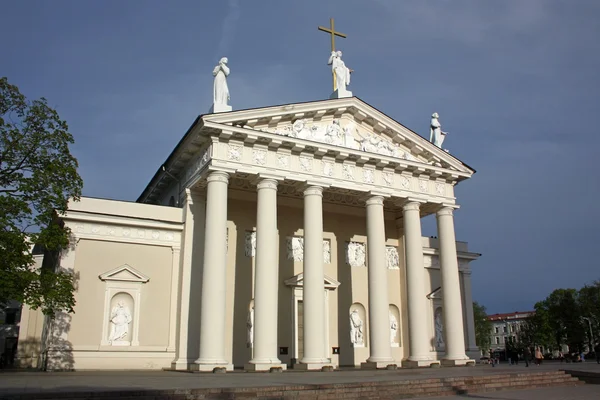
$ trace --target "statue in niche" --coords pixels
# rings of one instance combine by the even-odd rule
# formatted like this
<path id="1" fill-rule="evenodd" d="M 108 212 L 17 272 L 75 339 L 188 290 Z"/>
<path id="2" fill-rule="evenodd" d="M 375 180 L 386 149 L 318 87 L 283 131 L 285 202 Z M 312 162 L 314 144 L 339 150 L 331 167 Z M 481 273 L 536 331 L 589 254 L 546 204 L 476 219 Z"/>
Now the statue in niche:
<path id="1" fill-rule="evenodd" d="M 116 342 L 123 341 L 126 339 L 129 331 L 128 327 L 132 320 L 131 312 L 130 312 L 129 308 L 125 305 L 123 301 L 119 301 L 116 306 L 112 309 L 110 318 L 111 326 L 111 332 L 109 337 L 109 341 L 112 345 Z"/>
<path id="2" fill-rule="evenodd" d="M 223 105 L 228 105 L 228 101 L 230 100 L 230 96 L 227 83 L 227 77 L 230 73 L 230 69 L 227 65 L 228 61 L 227 57 L 222 57 L 217 66 L 213 70 L 214 81 L 213 100 L 214 104 Z"/>
<path id="3" fill-rule="evenodd" d="M 360 347 L 364 346 L 363 326 L 363 322 L 359 314 L 357 309 L 354 309 L 350 314 L 350 335 L 352 344 L 356 347 Z"/>
<path id="4" fill-rule="evenodd" d="M 448 133 L 441 130 L 441 125 L 439 121 L 439 114 L 436 112 L 432 114 L 430 126 L 430 142 L 441 149 L 444 141 L 445 137 Z"/>
<path id="5" fill-rule="evenodd" d="M 390 309 L 389 313 L 390 327 L 390 342 L 392 345 L 396 343 L 396 339 L 398 330 L 398 322 L 393 312 Z"/>
<path id="6" fill-rule="evenodd" d="M 302 237 L 288 237 L 287 244 L 287 256 L 288 260 L 292 260 L 296 262 L 299 262 L 303 261 L 303 251 L 304 245 Z"/>
<path id="7" fill-rule="evenodd" d="M 253 343 L 254 335 L 253 337 L 254 316 L 254 306 L 249 310 L 247 318 L 247 347 L 253 347 Z"/>
<path id="8" fill-rule="evenodd" d="M 344 92 L 348 89 L 345 88 L 350 84 L 350 74 L 354 71 L 345 66 L 345 64 L 341 57 L 342 57 L 342 52 L 338 50 L 339 51 L 332 51 L 327 64 L 332 66 L 332 71 L 335 75 L 336 79 L 336 89 L 340 92 Z"/>
<path id="9" fill-rule="evenodd" d="M 436 309 L 435 318 L 435 347 L 438 349 L 443 348 L 444 344 L 443 331 L 443 327 L 442 312 L 441 308 Z"/>

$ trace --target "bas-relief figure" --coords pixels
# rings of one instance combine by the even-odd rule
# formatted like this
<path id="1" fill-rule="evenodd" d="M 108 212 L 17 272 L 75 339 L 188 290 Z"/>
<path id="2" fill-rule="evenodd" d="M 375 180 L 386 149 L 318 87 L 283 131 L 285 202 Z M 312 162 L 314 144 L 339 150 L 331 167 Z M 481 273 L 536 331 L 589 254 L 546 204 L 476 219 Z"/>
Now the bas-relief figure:
<path id="1" fill-rule="evenodd" d="M 399 269 L 399 257 L 397 249 L 395 246 L 386 246 L 386 260 L 387 268 L 390 269 Z"/>
<path id="2" fill-rule="evenodd" d="M 347 67 L 342 59 L 342 52 L 338 50 L 339 51 L 332 51 L 327 64 L 332 66 L 332 71 L 335 75 L 336 79 L 336 88 L 340 94 L 348 90 L 346 88 L 350 83 L 350 77 L 352 70 Z"/>
<path id="3" fill-rule="evenodd" d="M 360 267 L 365 266 L 366 256 L 365 246 L 364 243 L 352 242 L 348 242 L 346 248 L 346 262 L 352 267 Z"/>
<path id="4" fill-rule="evenodd" d="M 253 345 L 254 338 L 253 334 L 254 318 L 254 307 L 251 307 L 248 313 L 247 320 L 247 347 L 252 347 Z"/>
<path id="5" fill-rule="evenodd" d="M 391 310 L 389 311 L 390 329 L 390 344 L 394 345 L 398 343 L 396 340 L 398 331 L 398 322 L 395 316 Z"/>
<path id="6" fill-rule="evenodd" d="M 217 66 L 213 70 L 214 81 L 213 100 L 214 105 L 228 105 L 228 101 L 230 100 L 230 96 L 227 83 L 227 77 L 230 73 L 230 69 L 227 65 L 228 61 L 227 57 L 222 57 Z"/>
<path id="7" fill-rule="evenodd" d="M 342 128 L 339 119 L 335 119 L 326 125 L 315 124 L 309 125 L 306 119 L 297 119 L 293 124 L 282 127 L 263 129 L 267 132 L 290 137 L 319 142 L 382 155 L 404 159 L 411 161 L 420 161 L 408 152 L 401 150 L 399 146 L 391 141 L 379 136 L 372 134 L 361 134 L 353 122 L 346 123 Z"/>
<path id="8" fill-rule="evenodd" d="M 355 308 L 350 314 L 350 334 L 351 342 L 354 347 L 364 347 L 363 322 L 358 312 Z"/>
<path id="9" fill-rule="evenodd" d="M 248 257 L 255 257 L 256 255 L 256 233 L 255 231 L 249 232 L 247 230 L 245 238 L 245 255 Z"/>
<path id="10" fill-rule="evenodd" d="M 302 262 L 303 258 L 304 242 L 303 237 L 287 237 L 287 259 L 296 262 Z M 323 239 L 323 261 L 326 265 L 331 263 L 331 242 L 327 239 Z"/>
<path id="11" fill-rule="evenodd" d="M 128 307 L 120 300 L 115 307 L 111 311 L 110 319 L 111 325 L 111 331 L 109 337 L 109 341 L 112 345 L 129 344 L 126 340 L 129 330 L 129 324 L 131 323 L 132 319 L 131 313 Z"/>
<path id="12" fill-rule="evenodd" d="M 441 125 L 439 121 L 439 115 L 437 112 L 432 114 L 430 126 L 430 142 L 441 149 L 445 138 L 448 133 L 441 130 Z"/>
<path id="13" fill-rule="evenodd" d="M 444 347 L 443 328 L 442 311 L 441 307 L 436 310 L 435 315 L 435 345 L 436 349 L 441 349 Z"/>

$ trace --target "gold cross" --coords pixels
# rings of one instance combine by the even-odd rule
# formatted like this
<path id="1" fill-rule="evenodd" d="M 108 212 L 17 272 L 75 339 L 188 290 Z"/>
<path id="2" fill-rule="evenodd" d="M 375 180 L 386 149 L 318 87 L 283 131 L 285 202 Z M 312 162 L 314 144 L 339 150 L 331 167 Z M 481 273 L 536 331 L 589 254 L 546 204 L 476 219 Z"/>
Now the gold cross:
<path id="1" fill-rule="evenodd" d="M 344 38 L 348 37 L 344 34 L 340 32 L 336 32 L 334 28 L 334 19 L 330 17 L 330 28 L 326 28 L 321 26 L 318 27 L 318 30 L 326 32 L 330 34 L 331 36 L 331 52 L 335 51 L 335 36 L 338 36 Z M 336 77 L 332 70 L 333 80 L 333 89 L 335 92 L 336 88 Z"/>

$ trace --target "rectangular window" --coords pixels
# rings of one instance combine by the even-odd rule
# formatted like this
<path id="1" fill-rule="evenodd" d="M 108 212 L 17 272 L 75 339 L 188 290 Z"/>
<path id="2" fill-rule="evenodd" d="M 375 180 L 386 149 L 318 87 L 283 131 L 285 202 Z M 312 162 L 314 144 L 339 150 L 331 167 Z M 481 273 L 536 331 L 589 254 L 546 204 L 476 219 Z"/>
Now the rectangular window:
<path id="1" fill-rule="evenodd" d="M 494 339 L 496 340 L 496 344 L 500 344 L 500 339 L 501 338 L 497 337 Z"/>
<path id="2" fill-rule="evenodd" d="M 499 330 L 497 326 L 495 328 L 495 333 L 499 333 Z"/>

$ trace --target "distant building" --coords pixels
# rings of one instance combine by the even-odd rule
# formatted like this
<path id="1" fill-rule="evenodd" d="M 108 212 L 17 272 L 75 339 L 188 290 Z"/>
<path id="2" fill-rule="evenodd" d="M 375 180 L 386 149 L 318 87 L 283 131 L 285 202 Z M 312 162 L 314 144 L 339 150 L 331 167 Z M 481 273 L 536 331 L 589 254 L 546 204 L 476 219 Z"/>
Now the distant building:
<path id="1" fill-rule="evenodd" d="M 505 349 L 507 343 L 511 341 L 518 342 L 519 338 L 520 326 L 524 323 L 526 319 L 535 314 L 535 311 L 526 311 L 524 312 L 518 312 L 498 314 L 488 315 L 488 320 L 492 322 L 491 339 L 491 349 L 495 351 Z"/>

